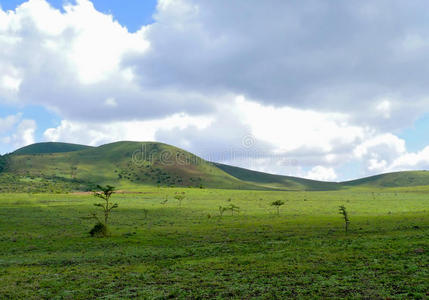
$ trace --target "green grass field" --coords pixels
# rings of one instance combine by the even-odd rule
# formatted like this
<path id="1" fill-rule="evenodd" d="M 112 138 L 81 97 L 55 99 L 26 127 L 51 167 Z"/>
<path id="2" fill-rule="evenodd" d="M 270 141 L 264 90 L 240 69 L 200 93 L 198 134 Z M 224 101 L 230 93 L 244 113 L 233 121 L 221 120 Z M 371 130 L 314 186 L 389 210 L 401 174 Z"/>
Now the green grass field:
<path id="1" fill-rule="evenodd" d="M 429 188 L 376 189 L 361 189 L 321 192 L 246 191 L 211 189 L 146 187 L 138 194 L 115 194 L 112 199 L 119 203 L 119 208 L 112 214 L 111 225 L 112 236 L 108 238 L 91 238 L 88 233 L 95 221 L 86 218 L 90 212 L 98 209 L 92 205 L 97 200 L 89 194 L 0 194 L 0 299 L 78 299 L 99 298 L 104 299 L 137 298 L 161 299 L 170 298 L 202 299 L 225 298 L 248 299 L 267 299 L 308 298 L 427 299 L 429 295 Z M 351 221 L 349 234 L 345 234 L 341 216 L 338 212 L 338 205 L 345 205 L 349 212 Z M 232 203 L 240 207 L 241 212 L 233 216 L 228 211 L 220 218 L 218 208 Z M 186 196 L 181 208 L 173 197 L 176 191 L 186 191 Z M 278 215 L 270 203 L 279 199 L 286 202 Z M 166 204 L 161 204 L 167 195 L 169 199 Z"/>

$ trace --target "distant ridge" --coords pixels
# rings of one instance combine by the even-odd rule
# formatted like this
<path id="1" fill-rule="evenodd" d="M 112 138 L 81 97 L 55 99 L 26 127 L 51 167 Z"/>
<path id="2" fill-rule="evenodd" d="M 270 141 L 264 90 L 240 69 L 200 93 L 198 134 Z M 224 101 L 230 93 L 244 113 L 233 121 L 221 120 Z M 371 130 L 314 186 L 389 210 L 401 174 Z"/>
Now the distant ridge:
<path id="1" fill-rule="evenodd" d="M 64 191 L 81 190 L 90 190 L 97 184 L 110 184 L 124 190 L 137 190 L 146 185 L 204 188 L 260 190 L 320 191 L 361 188 L 368 189 L 379 188 L 429 186 L 429 171 L 407 171 L 383 174 L 345 182 L 328 182 L 313 180 L 290 176 L 277 175 L 260 172 L 218 163 L 210 162 L 184 150 L 167 144 L 155 142 L 136 142 L 122 141 L 94 147 L 75 144 L 50 142 L 33 144 L 19 149 L 3 158 L 0 174 L 0 191 L 29 191 L 60 190 Z"/>
<path id="2" fill-rule="evenodd" d="M 286 188 L 292 190 L 335 190 L 341 188 L 341 185 L 335 182 L 328 182 L 313 180 L 302 178 L 290 176 L 278 175 L 266 173 L 228 165 L 218 163 L 214 163 L 216 166 L 229 174 L 239 179 L 247 182 L 256 184 L 270 188 L 275 188 L 279 189 Z"/>
<path id="3" fill-rule="evenodd" d="M 429 171 L 423 170 L 417 171 L 404 171 L 388 173 L 376 175 L 354 180 L 342 182 L 343 185 L 350 186 L 357 186 L 380 187 L 401 187 L 422 186 L 429 185 Z"/>
<path id="4" fill-rule="evenodd" d="M 20 155 L 42 154 L 55 153 L 62 153 L 78 151 L 94 147 L 88 146 L 68 143 L 52 142 L 41 142 L 43 143 L 38 143 L 26 146 L 18 149 L 11 154 Z"/>

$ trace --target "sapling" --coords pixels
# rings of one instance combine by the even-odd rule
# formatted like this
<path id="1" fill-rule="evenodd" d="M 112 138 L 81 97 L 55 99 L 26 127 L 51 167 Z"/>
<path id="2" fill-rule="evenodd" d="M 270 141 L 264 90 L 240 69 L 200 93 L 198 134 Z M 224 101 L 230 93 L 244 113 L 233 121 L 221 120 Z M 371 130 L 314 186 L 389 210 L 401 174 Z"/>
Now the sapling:
<path id="1" fill-rule="evenodd" d="M 339 205 L 339 213 L 343 215 L 344 220 L 345 224 L 345 230 L 346 234 L 348 232 L 348 228 L 350 221 L 348 215 L 348 213 L 345 206 L 341 205 L 340 207 Z"/>
<path id="2" fill-rule="evenodd" d="M 232 216 L 234 215 L 234 211 L 236 211 L 238 214 L 240 211 L 240 207 L 237 206 L 233 204 L 230 204 L 228 208 L 230 211 L 231 209 Z"/>
<path id="3" fill-rule="evenodd" d="M 222 217 L 224 212 L 228 209 L 225 207 L 219 206 L 219 211 L 220 217 Z"/>
<path id="4" fill-rule="evenodd" d="M 186 196 L 185 197 L 185 192 L 180 192 L 182 193 L 176 192 L 175 196 L 174 197 L 177 201 L 178 199 L 179 205 L 180 208 L 181 206 L 182 202 Z"/>
<path id="5" fill-rule="evenodd" d="M 279 215 L 280 211 L 279 213 L 280 206 L 284 205 L 285 203 L 285 202 L 281 200 L 277 200 L 273 202 L 272 201 L 271 206 L 275 206 L 277 210 L 277 215 Z"/>
<path id="6" fill-rule="evenodd" d="M 115 187 L 108 185 L 105 187 L 98 185 L 97 184 L 97 188 L 102 191 L 94 191 L 93 196 L 104 200 L 104 202 L 99 203 L 95 203 L 94 206 L 101 207 L 103 211 L 104 217 L 104 223 L 98 218 L 96 213 L 92 213 L 92 217 L 96 219 L 99 222 L 95 226 L 91 231 L 91 235 L 94 235 L 94 230 L 104 236 L 108 236 L 108 222 L 110 214 L 112 210 L 118 207 L 118 203 L 111 203 L 110 198 L 115 191 Z"/>
<path id="7" fill-rule="evenodd" d="M 166 204 L 168 201 L 168 195 L 166 195 L 164 200 L 159 203 L 163 204 Z"/>
<path id="8" fill-rule="evenodd" d="M 147 209 L 143 209 L 144 217 L 144 219 L 147 219 L 148 214 L 149 210 Z"/>
<path id="9" fill-rule="evenodd" d="M 75 180 L 76 179 L 77 171 L 78 169 L 76 165 L 71 165 L 70 169 L 71 175 L 70 173 L 71 179 Z"/>

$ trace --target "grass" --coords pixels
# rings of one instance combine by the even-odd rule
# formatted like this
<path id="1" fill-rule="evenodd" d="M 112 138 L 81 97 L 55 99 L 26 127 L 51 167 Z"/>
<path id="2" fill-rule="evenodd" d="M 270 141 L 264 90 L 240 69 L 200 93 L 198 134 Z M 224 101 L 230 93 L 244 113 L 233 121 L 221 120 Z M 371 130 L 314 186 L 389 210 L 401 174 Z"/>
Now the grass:
<path id="1" fill-rule="evenodd" d="M 69 152 L 77 151 L 87 149 L 92 147 L 88 146 L 68 143 L 52 142 L 45 142 L 43 143 L 38 143 L 23 147 L 15 151 L 14 154 L 20 155 L 52 153 L 56 153 Z"/>
<path id="2" fill-rule="evenodd" d="M 4 181 L 3 190 L 10 191 L 20 190 L 16 180 L 9 180 L 15 178 L 37 178 L 49 185 L 49 180 L 54 178 L 56 182 L 61 182 L 65 190 L 76 190 L 76 185 L 81 185 L 80 190 L 88 190 L 96 184 L 111 184 L 124 189 L 129 185 L 133 185 L 138 188 L 142 185 L 180 186 L 237 188 L 260 187 L 239 180 L 211 164 L 188 152 L 166 144 L 150 142 L 118 142 L 95 147 L 91 147 L 76 151 L 34 154 L 42 145 L 45 152 L 52 148 L 60 148 L 65 145 L 54 143 L 48 143 L 31 145 L 12 154 L 7 157 L 8 161 L 5 169 L 0 175 L 0 181 Z M 32 185 L 30 191 L 41 191 L 40 185 Z M 73 145 L 66 144 L 68 150 Z M 47 189 L 43 191 L 51 191 Z"/>
<path id="3" fill-rule="evenodd" d="M 95 223 L 82 217 L 97 209 L 93 204 L 97 201 L 89 194 L 0 194 L 0 298 L 20 299 L 85 299 L 92 298 L 113 299 L 134 297 L 155 299 L 178 298 L 211 299 L 215 298 L 258 299 L 289 298 L 405 298 L 424 299 L 429 296 L 427 281 L 429 277 L 429 199 L 423 191 L 358 190 L 319 192 L 240 191 L 235 190 L 159 188 L 147 187 L 138 194 L 116 194 L 111 198 L 119 203 L 119 208 L 112 214 L 111 223 L 112 238 L 90 238 L 88 232 Z M 351 221 L 349 234 L 345 234 L 342 217 L 338 212 L 338 205 L 346 205 Z M 232 216 L 228 210 L 220 219 L 218 207 L 232 204 L 240 206 L 241 214 Z M 278 216 L 275 208 L 269 204 L 276 200 L 286 201 Z M 175 192 L 187 192 L 180 208 L 174 198 Z M 161 204 L 167 195 L 169 200 L 166 204 Z"/>

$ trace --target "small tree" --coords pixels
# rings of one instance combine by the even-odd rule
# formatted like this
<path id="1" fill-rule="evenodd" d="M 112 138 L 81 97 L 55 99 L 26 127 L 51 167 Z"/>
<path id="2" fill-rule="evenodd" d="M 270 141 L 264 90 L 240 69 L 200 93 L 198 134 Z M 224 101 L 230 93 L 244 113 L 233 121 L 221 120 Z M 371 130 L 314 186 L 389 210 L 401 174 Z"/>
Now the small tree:
<path id="1" fill-rule="evenodd" d="M 234 211 L 236 211 L 238 214 L 240 211 L 240 207 L 237 206 L 233 204 L 230 204 L 228 208 L 230 211 L 231 209 L 232 216 L 234 215 Z"/>
<path id="2" fill-rule="evenodd" d="M 179 205 L 179 207 L 181 207 L 182 201 L 185 199 L 186 195 L 185 197 L 185 192 L 181 192 L 181 193 L 176 192 L 175 196 L 174 197 L 177 201 L 178 199 Z"/>
<path id="3" fill-rule="evenodd" d="M 224 212 L 228 209 L 225 207 L 219 206 L 219 211 L 220 217 L 222 217 Z"/>
<path id="4" fill-rule="evenodd" d="M 118 207 L 118 203 L 111 203 L 110 198 L 115 192 L 115 187 L 108 185 L 105 187 L 98 185 L 97 184 L 97 188 L 102 191 L 95 191 L 93 195 L 98 198 L 104 199 L 104 202 L 99 203 L 95 203 L 94 206 L 100 207 L 103 209 L 104 219 L 104 224 L 97 216 L 95 212 L 91 215 L 98 220 L 98 224 L 91 231 L 91 235 L 96 235 L 92 233 L 96 228 L 98 228 L 97 232 L 101 233 L 101 235 L 106 236 L 108 235 L 108 222 L 110 214 L 112 210 Z"/>
<path id="5" fill-rule="evenodd" d="M 273 202 L 272 201 L 271 206 L 275 206 L 277 210 L 277 215 L 279 215 L 280 211 L 279 212 L 280 206 L 281 206 L 285 204 L 286 203 L 281 200 L 277 200 Z"/>
<path id="6" fill-rule="evenodd" d="M 147 218 L 149 211 L 148 209 L 143 209 L 144 217 L 144 219 L 148 219 Z"/>
<path id="7" fill-rule="evenodd" d="M 235 212 L 239 213 L 241 208 L 233 204 L 230 204 L 230 205 L 223 207 L 224 206 L 219 206 L 219 211 L 220 217 L 222 217 L 225 211 L 230 210 L 233 217 L 234 213 Z"/>
<path id="8" fill-rule="evenodd" d="M 345 230 L 346 234 L 348 232 L 348 228 L 350 221 L 348 215 L 348 213 L 345 206 L 341 205 L 340 207 L 339 205 L 339 212 L 342 216 L 343 215 L 344 220 L 345 224 Z"/>
<path id="9" fill-rule="evenodd" d="M 73 165 L 70 168 L 71 175 L 70 173 L 70 175 L 72 180 L 76 179 L 77 171 L 78 170 L 77 166 Z"/>
<path id="10" fill-rule="evenodd" d="M 160 202 L 160 203 L 164 205 L 165 204 L 168 202 L 168 195 L 166 195 L 164 200 Z"/>

